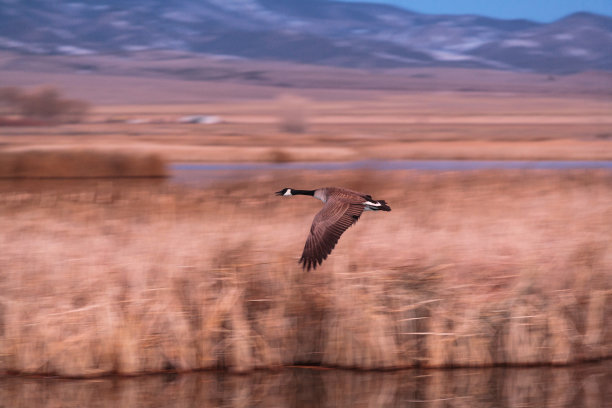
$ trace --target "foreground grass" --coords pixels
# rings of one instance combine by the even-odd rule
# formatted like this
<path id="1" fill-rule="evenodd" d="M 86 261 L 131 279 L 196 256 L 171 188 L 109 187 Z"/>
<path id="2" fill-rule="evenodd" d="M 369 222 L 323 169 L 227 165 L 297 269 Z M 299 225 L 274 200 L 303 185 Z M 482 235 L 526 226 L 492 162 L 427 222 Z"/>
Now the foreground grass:
<path id="1" fill-rule="evenodd" d="M 0 268 L 0 372 L 91 376 L 109 373 L 133 374 L 171 369 L 182 370 L 225 368 L 238 372 L 300 363 L 363 369 L 466 366 L 566 364 L 612 356 L 612 260 L 610 227 L 612 223 L 612 179 L 609 172 L 530 172 L 402 173 L 340 173 L 280 174 L 199 190 L 157 185 L 124 186 L 109 182 L 90 183 L 52 191 L 38 186 L 16 191 L 14 185 L 0 193 Z M 335 184 L 365 191 L 389 202 L 394 211 L 387 214 L 367 214 L 343 236 L 332 256 L 315 272 L 303 273 L 297 264 L 310 223 L 320 204 L 315 200 L 273 197 L 272 192 L 286 186 L 307 188 Z"/>

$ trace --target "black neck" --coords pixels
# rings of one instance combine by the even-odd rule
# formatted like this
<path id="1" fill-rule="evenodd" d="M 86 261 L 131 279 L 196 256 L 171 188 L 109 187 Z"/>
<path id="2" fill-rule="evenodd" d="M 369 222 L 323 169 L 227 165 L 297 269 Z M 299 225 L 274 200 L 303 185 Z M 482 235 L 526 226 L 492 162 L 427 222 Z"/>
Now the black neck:
<path id="1" fill-rule="evenodd" d="M 292 195 L 305 195 L 314 196 L 315 190 L 304 190 L 292 189 L 291 191 Z"/>

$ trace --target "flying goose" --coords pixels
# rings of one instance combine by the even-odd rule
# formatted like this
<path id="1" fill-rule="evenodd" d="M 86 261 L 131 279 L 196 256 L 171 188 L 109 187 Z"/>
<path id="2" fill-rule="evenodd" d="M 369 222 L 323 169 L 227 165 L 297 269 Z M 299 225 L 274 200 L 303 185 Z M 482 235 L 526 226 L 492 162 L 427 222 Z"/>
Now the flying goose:
<path id="1" fill-rule="evenodd" d="M 342 234 L 359 219 L 363 211 L 392 211 L 384 200 L 375 200 L 369 195 L 338 187 L 327 187 L 314 190 L 300 190 L 287 187 L 275 193 L 280 196 L 307 195 L 318 199 L 325 203 L 323 207 L 315 216 L 299 262 L 305 270 L 314 269 L 323 262 L 332 251 Z"/>

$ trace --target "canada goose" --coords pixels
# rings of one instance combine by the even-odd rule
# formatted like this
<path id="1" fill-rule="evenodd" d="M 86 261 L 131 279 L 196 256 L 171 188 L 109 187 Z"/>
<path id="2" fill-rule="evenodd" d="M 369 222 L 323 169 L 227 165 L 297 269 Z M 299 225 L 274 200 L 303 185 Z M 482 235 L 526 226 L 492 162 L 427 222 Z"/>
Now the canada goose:
<path id="1" fill-rule="evenodd" d="M 384 200 L 375 200 L 369 195 L 338 187 L 327 187 L 314 190 L 300 190 L 287 187 L 275 193 L 280 196 L 307 195 L 315 197 L 323 202 L 324 206 L 315 216 L 301 257 L 299 261 L 306 270 L 314 269 L 323 262 L 332 251 L 342 234 L 359 219 L 363 211 L 392 211 Z"/>

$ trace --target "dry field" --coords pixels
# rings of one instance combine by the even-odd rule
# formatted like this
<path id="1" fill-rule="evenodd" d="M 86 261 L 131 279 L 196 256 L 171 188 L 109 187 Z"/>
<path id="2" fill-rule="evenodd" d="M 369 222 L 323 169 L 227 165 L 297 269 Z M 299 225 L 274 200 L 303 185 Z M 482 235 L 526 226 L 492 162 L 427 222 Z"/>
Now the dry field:
<path id="1" fill-rule="evenodd" d="M 610 172 L 509 171 L 448 173 L 391 172 L 274 173 L 200 189 L 189 189 L 161 182 L 155 184 L 102 180 L 62 185 L 0 182 L 0 372 L 92 376 L 111 373 L 132 374 L 161 371 L 221 368 L 239 372 L 297 364 L 366 369 L 421 367 L 566 364 L 612 356 L 612 177 Z M 313 216 L 321 203 L 304 197 L 284 198 L 272 196 L 281 187 L 309 188 L 332 183 L 367 192 L 391 204 L 392 213 L 367 213 L 342 238 L 329 259 L 316 272 L 304 273 L 296 264 Z"/>
<path id="2" fill-rule="evenodd" d="M 38 148 L 58 146 L 73 148 L 103 147 L 138 149 L 162 154 L 171 161 L 275 161 L 280 155 L 284 160 L 305 161 L 337 161 L 367 159 L 493 159 L 612 160 L 612 103 L 606 100 L 559 97 L 529 97 L 522 95 L 466 94 L 414 94 L 395 96 L 383 92 L 369 95 L 353 94 L 349 100 L 316 100 L 293 95 L 263 100 L 187 105 L 116 105 L 95 107 L 88 123 L 37 127 L 7 127 L 0 131 L 0 147 L 5 150 L 33 147 Z M 197 114 L 217 115 L 225 122 L 211 125 L 175 123 L 180 116 Z M 122 123 L 132 118 L 146 123 Z M 301 132 L 289 132 L 285 129 L 297 126 Z"/>
<path id="3" fill-rule="evenodd" d="M 162 181 L 120 181 L 115 179 L 0 181 L 0 372 L 87 376 L 217 368 L 240 372 L 298 364 L 367 369 L 419 367 L 566 364 L 612 356 L 612 177 L 609 172 L 526 171 L 445 173 L 291 172 L 269 173 L 202 188 L 181 187 Z M 64 72 L 78 61 L 43 58 L 32 60 L 0 53 L 1 86 L 58 85 L 70 98 L 85 99 L 94 107 L 85 123 L 0 128 L 0 177 L 37 176 L 53 171 L 80 172 L 82 168 L 112 176 L 129 170 L 142 175 L 140 166 L 94 155 L 71 166 L 65 151 L 154 153 L 171 162 L 335 161 L 382 159 L 612 160 L 612 93 L 609 74 L 588 73 L 558 78 L 493 71 L 452 70 L 373 72 L 306 67 L 257 65 L 257 76 L 247 62 L 211 62 L 193 78 L 175 79 L 184 67 L 171 59 L 143 56 L 140 68 L 123 58 L 92 62 L 101 74 Z M 314 200 L 282 199 L 271 194 L 283 187 L 310 188 L 325 185 L 340 185 L 366 192 L 391 203 L 391 214 L 366 214 L 344 237 L 320 271 L 303 273 L 296 265 L 311 221 L 320 204 Z M 209 125 L 177 123 L 185 115 L 216 115 L 223 122 Z M 146 171 L 159 172 L 162 164 L 155 160 Z M 216 72 L 232 72 L 226 79 L 213 79 Z M 48 73 L 33 72 L 29 67 L 44 67 Z M 24 168 L 15 157 L 31 161 Z"/>
<path id="4" fill-rule="evenodd" d="M 98 147 L 127 148 L 162 153 L 169 161 L 335 161 L 369 159 L 495 159 L 612 160 L 612 82 L 608 73 L 585 73 L 551 80 L 540 75 L 477 70 L 418 70 L 368 72 L 317 67 L 261 64 L 249 68 L 245 62 L 192 61 L 204 71 L 209 69 L 212 73 L 255 70 L 266 80 L 246 81 L 241 73 L 224 79 L 208 78 L 181 81 L 169 73 L 156 78 L 129 69 L 124 60 L 102 66 L 113 75 L 65 74 L 49 68 L 50 74 L 19 71 L 3 71 L 3 85 L 32 87 L 48 84 L 60 87 L 70 98 L 83 99 L 92 104 L 93 110 L 85 123 L 69 125 L 0 128 L 0 150 L 53 147 L 84 148 Z M 178 119 L 188 115 L 213 115 L 221 118 L 222 123 L 210 125 L 176 123 Z M 148 58 L 142 62 L 145 67 L 156 61 Z"/>

